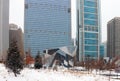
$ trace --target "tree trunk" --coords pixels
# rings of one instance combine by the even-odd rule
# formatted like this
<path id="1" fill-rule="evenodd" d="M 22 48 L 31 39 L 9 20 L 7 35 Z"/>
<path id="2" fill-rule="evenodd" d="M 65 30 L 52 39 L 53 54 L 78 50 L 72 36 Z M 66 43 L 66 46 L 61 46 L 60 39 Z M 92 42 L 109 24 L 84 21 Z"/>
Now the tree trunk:
<path id="1" fill-rule="evenodd" d="M 17 77 L 17 74 L 14 72 L 15 77 Z"/>

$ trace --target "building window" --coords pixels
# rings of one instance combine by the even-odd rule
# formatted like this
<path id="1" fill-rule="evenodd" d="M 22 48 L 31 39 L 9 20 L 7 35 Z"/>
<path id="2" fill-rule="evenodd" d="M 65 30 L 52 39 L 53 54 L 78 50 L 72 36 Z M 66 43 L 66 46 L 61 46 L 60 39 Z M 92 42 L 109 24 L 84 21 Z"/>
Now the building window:
<path id="1" fill-rule="evenodd" d="M 90 39 L 85 39 L 85 44 L 89 44 L 96 45 L 98 44 L 98 40 Z"/>
<path id="2" fill-rule="evenodd" d="M 87 31 L 87 27 L 85 27 L 86 32 Z"/>
<path id="3" fill-rule="evenodd" d="M 25 9 L 28 9 L 28 4 L 25 4 Z"/>
<path id="4" fill-rule="evenodd" d="M 92 7 L 96 7 L 97 5 L 96 4 L 98 3 L 95 2 L 84 0 L 84 5 L 87 6 Z"/>
<path id="5" fill-rule="evenodd" d="M 30 38 L 30 35 L 28 35 L 28 38 Z"/>
<path id="6" fill-rule="evenodd" d="M 85 19 L 84 22 L 85 25 L 92 25 L 96 26 L 97 25 L 97 21 L 91 20 L 89 20 Z"/>
<path id="7" fill-rule="evenodd" d="M 95 8 L 84 7 L 84 12 L 95 13 L 97 12 L 97 9 Z"/>
<path id="8" fill-rule="evenodd" d="M 97 19 L 97 15 L 95 14 L 85 13 L 84 16 L 84 18 L 91 19 L 95 19 L 96 20 Z"/>
<path id="9" fill-rule="evenodd" d="M 97 57 L 98 53 L 97 55 L 97 52 L 85 52 L 85 54 L 86 58 L 88 54 L 90 57 Z"/>
<path id="10" fill-rule="evenodd" d="M 98 34 L 97 33 L 93 33 L 85 32 L 85 38 L 98 38 Z"/>
<path id="11" fill-rule="evenodd" d="M 68 13 L 72 12 L 71 11 L 71 8 L 68 8 Z"/>
<path id="12" fill-rule="evenodd" d="M 98 47 L 97 49 L 97 46 L 85 46 L 85 51 L 97 51 Z"/>
<path id="13" fill-rule="evenodd" d="M 86 0 L 84 1 L 89 1 L 96 2 L 98 0 Z"/>

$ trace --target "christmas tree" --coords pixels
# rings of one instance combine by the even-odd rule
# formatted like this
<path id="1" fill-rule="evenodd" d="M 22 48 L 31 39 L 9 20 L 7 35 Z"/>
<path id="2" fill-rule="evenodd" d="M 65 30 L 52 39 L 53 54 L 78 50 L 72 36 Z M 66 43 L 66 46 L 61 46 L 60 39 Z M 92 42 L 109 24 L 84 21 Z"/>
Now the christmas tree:
<path id="1" fill-rule="evenodd" d="M 13 41 L 10 43 L 10 47 L 9 48 L 7 57 L 6 62 L 6 67 L 13 72 L 14 72 L 15 76 L 18 76 L 16 75 L 21 73 L 20 72 L 23 68 L 23 58 L 21 56 L 17 46 L 17 41 Z"/>
<path id="2" fill-rule="evenodd" d="M 35 58 L 35 64 L 34 65 L 35 69 L 39 69 L 42 68 L 42 57 L 40 56 L 40 52 L 38 50 L 38 53 L 36 57 Z"/>

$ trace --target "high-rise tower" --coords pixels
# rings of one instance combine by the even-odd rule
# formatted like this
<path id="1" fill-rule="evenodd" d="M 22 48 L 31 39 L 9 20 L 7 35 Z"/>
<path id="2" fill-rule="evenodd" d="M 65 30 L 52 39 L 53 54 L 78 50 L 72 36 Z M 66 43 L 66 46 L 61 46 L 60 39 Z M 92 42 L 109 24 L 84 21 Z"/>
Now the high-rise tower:
<path id="1" fill-rule="evenodd" d="M 77 0 L 77 17 L 78 22 L 77 25 L 78 23 L 77 34 L 78 51 L 77 56 L 79 61 L 83 61 L 89 59 L 87 58 L 94 59 L 99 59 L 100 47 L 100 39 L 101 41 L 100 37 L 101 39 L 100 34 L 100 0 Z"/>
<path id="2" fill-rule="evenodd" d="M 119 36 L 120 32 L 120 17 L 116 17 L 114 18 L 108 22 L 107 27 L 107 56 L 111 58 L 113 58 L 119 55 L 120 57 L 120 34 Z"/>
<path id="3" fill-rule="evenodd" d="M 71 1 L 69 0 L 25 0 L 25 20 L 24 25 L 25 23 L 24 30 L 24 35 L 25 51 L 31 50 L 32 57 L 33 56 L 35 56 L 39 50 L 41 52 L 46 49 L 56 48 L 64 46 L 66 46 L 70 45 L 71 37 Z"/>

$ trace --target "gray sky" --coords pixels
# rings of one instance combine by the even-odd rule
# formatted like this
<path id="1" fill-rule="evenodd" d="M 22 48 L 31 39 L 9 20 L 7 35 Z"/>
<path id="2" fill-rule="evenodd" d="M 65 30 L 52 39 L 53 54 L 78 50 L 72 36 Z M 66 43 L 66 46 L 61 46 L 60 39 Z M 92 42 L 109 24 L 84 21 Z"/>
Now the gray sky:
<path id="1" fill-rule="evenodd" d="M 119 11 L 120 5 L 120 0 L 101 0 L 101 18 L 102 30 L 101 28 L 102 32 L 102 41 L 106 41 L 107 39 L 107 22 L 113 18 L 116 17 L 120 17 L 120 9 Z"/>
<path id="2" fill-rule="evenodd" d="M 120 5 L 120 0 L 101 0 L 101 27 L 102 37 L 102 41 L 106 41 L 107 39 L 107 22 L 113 18 L 116 17 L 120 17 L 120 9 L 119 11 Z M 14 23 L 21 27 L 23 30 L 23 24 L 24 16 L 23 18 L 24 10 L 24 0 L 10 0 L 10 20 L 9 18 L 10 22 L 10 23 Z"/>
<path id="3" fill-rule="evenodd" d="M 21 27 L 23 30 L 23 26 L 24 24 L 23 25 L 24 16 L 23 18 L 24 12 L 24 0 L 9 0 L 10 2 L 10 12 L 9 23 L 14 23 Z"/>

